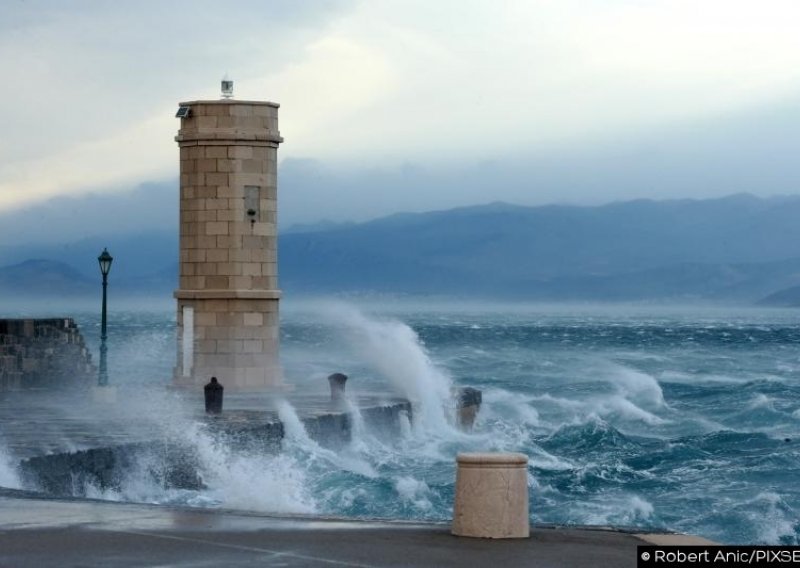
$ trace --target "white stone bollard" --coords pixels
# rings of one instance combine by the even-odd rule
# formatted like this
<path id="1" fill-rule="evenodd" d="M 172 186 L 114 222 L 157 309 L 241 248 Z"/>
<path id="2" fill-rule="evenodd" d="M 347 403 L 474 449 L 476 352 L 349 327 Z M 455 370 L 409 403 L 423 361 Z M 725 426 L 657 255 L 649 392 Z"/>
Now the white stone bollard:
<path id="1" fill-rule="evenodd" d="M 528 456 L 518 453 L 460 453 L 457 457 L 457 467 L 452 534 L 459 536 L 486 538 L 529 538 L 529 511 L 527 473 Z"/>

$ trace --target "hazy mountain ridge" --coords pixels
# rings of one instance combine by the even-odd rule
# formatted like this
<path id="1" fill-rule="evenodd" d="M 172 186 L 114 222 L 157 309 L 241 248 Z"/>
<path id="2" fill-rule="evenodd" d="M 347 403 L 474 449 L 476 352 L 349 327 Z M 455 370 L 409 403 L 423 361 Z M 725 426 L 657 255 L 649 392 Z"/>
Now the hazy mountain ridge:
<path id="1" fill-rule="evenodd" d="M 297 227 L 279 236 L 280 284 L 286 293 L 376 292 L 474 296 L 547 300 L 697 300 L 754 302 L 800 283 L 800 196 L 762 198 L 741 194 L 719 199 L 618 202 L 596 207 L 557 205 L 530 207 L 499 203 L 420 213 L 401 213 L 358 224 L 321 222 L 300 233 Z M 122 291 L 165 293 L 175 288 L 177 277 L 177 234 L 163 231 L 107 239 L 109 249 L 116 258 L 111 278 Z M 91 280 L 100 280 L 95 258 L 102 248 L 100 239 L 88 239 L 68 246 L 50 247 L 52 256 L 42 244 L 30 250 L 40 258 L 57 258 Z M 0 268 L 0 288 L 10 292 L 27 288 L 24 276 L 7 266 Z M 0 250 L 0 266 L 9 257 Z M 25 248 L 14 249 L 18 258 Z"/>
<path id="2" fill-rule="evenodd" d="M 38 259 L 31 259 L 15 265 L 0 268 L 0 293 L 11 293 L 24 296 L 39 295 L 51 296 L 56 295 L 76 296 L 85 295 L 97 289 L 97 285 L 72 267 L 62 262 Z"/>
<path id="3" fill-rule="evenodd" d="M 795 221 L 800 213 L 800 197 L 761 199 L 746 194 L 712 200 L 630 201 L 595 207 L 560 206 L 526 207 L 500 203 L 418 214 L 395 215 L 331 232 L 284 235 L 281 239 L 281 277 L 284 288 L 310 291 L 375 289 L 376 272 L 383 276 L 380 291 L 471 294 L 549 299 L 696 299 L 754 301 L 781 288 L 800 282 L 796 258 L 800 258 L 800 227 Z"/>

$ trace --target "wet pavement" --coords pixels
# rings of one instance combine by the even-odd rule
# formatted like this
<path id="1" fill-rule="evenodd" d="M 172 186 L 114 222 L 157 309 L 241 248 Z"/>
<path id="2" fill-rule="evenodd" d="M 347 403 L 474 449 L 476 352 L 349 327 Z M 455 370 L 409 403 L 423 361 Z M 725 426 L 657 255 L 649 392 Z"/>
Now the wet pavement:
<path id="1" fill-rule="evenodd" d="M 21 492 L 0 489 L 0 568 L 51 567 L 233 567 L 260 566 L 457 567 L 515 566 L 548 567 L 636 567 L 637 545 L 648 544 L 641 538 L 687 544 L 703 542 L 678 535 L 638 535 L 610 530 L 542 527 L 533 528 L 530 539 L 492 540 L 452 537 L 448 525 L 427 523 L 350 521 L 346 520 L 270 516 L 227 511 L 91 501 L 36 498 Z"/>

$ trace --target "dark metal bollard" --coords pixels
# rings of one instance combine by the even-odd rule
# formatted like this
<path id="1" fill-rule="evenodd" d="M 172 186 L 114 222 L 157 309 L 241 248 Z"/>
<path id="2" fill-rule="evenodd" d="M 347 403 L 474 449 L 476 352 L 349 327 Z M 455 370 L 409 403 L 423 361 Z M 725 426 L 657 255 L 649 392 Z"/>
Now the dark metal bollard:
<path id="1" fill-rule="evenodd" d="M 328 377 L 331 391 L 331 401 L 342 401 L 345 397 L 345 384 L 348 379 L 348 376 L 342 373 L 334 373 Z"/>
<path id="2" fill-rule="evenodd" d="M 482 403 L 482 391 L 471 387 L 464 387 L 457 390 L 457 421 L 459 426 L 464 430 L 471 430 L 478 412 Z"/>
<path id="3" fill-rule="evenodd" d="M 213 414 L 220 414 L 222 411 L 224 386 L 217 382 L 217 377 L 212 377 L 209 383 L 204 386 L 205 404 L 206 413 Z"/>

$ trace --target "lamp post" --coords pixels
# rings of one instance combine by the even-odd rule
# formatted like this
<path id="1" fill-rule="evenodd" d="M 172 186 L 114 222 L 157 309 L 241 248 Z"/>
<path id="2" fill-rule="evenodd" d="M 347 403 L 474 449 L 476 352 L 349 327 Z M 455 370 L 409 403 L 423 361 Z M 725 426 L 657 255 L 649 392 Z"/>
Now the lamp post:
<path id="1" fill-rule="evenodd" d="M 98 386 L 107 386 L 108 382 L 107 367 L 107 347 L 106 343 L 107 335 L 107 278 L 114 258 L 108 253 L 107 249 L 104 248 L 103 252 L 99 255 L 98 260 L 100 269 L 102 276 L 102 287 L 103 291 L 102 298 L 101 327 L 101 337 L 100 354 Z"/>

